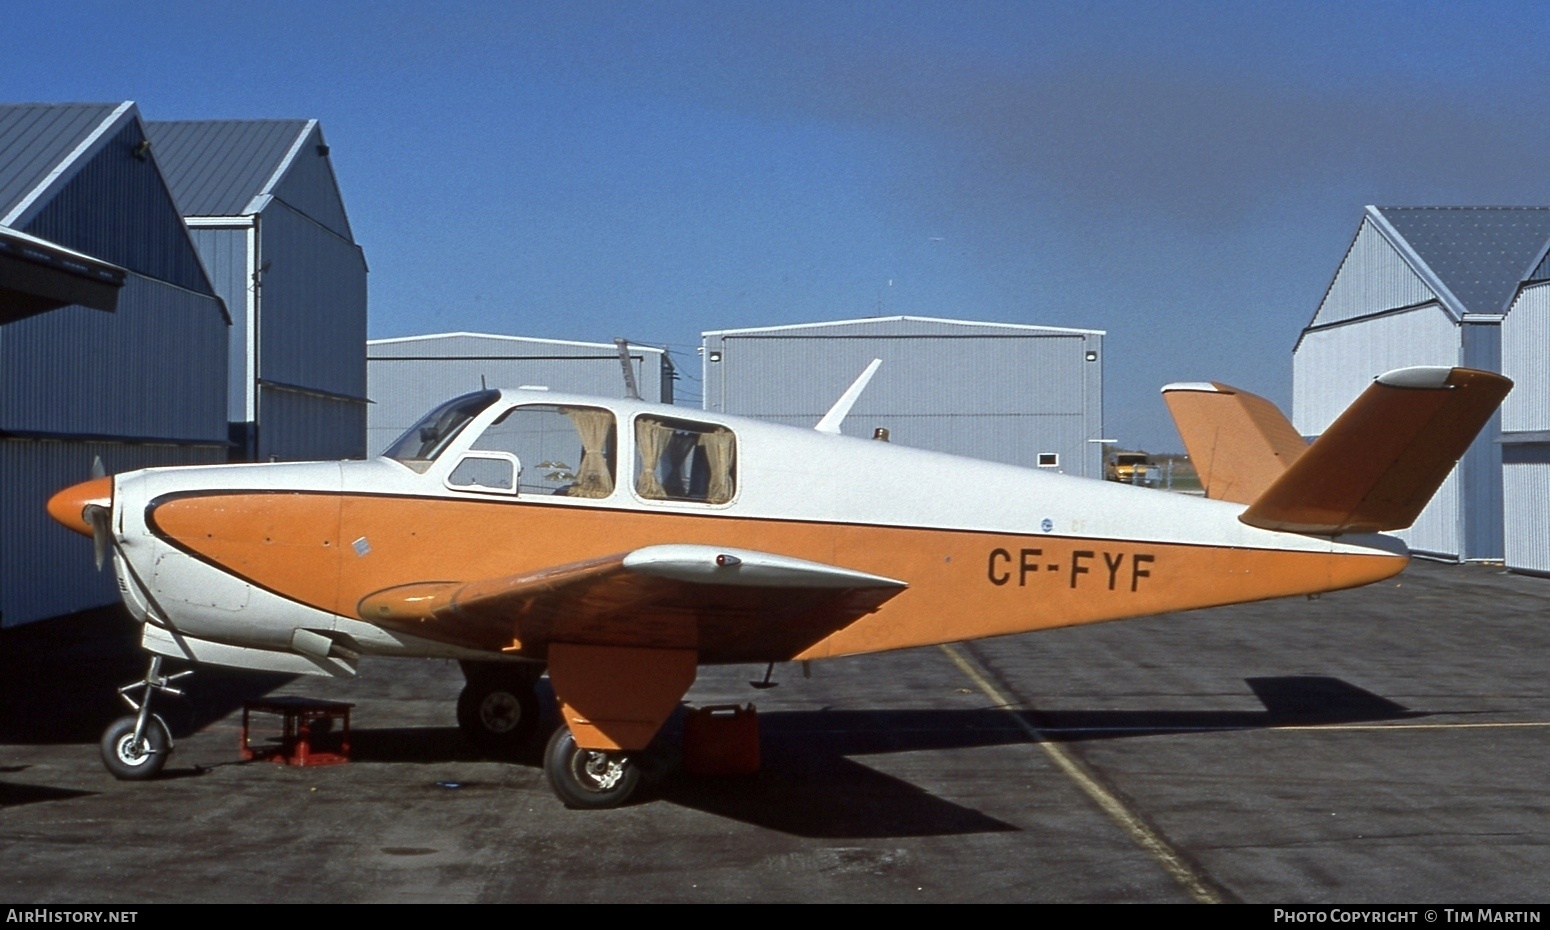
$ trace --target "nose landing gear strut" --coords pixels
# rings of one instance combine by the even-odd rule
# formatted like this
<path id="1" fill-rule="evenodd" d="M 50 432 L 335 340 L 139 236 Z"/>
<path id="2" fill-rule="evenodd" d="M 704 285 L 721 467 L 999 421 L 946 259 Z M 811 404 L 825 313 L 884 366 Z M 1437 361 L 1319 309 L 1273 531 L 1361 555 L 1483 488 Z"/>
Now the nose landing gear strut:
<path id="1" fill-rule="evenodd" d="M 121 780 L 146 780 L 161 772 L 174 747 L 170 732 L 161 717 L 150 712 L 151 695 L 158 690 L 179 697 L 184 693 L 170 684 L 194 673 L 191 669 L 168 676 L 161 675 L 163 656 L 155 655 L 151 659 L 144 679 L 119 688 L 119 695 L 135 713 L 118 719 L 107 728 L 100 743 L 102 760 L 109 773 Z M 143 690 L 138 702 L 129 694 L 137 690 Z"/>

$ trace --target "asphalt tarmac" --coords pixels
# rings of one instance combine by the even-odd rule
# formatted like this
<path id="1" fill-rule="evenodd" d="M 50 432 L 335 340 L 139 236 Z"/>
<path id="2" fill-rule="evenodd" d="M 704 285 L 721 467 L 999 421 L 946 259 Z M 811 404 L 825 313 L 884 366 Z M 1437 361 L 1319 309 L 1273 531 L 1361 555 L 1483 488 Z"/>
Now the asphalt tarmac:
<path id="1" fill-rule="evenodd" d="M 1550 580 L 1507 574 L 1499 568 L 1416 562 L 1398 578 L 1359 590 L 872 656 L 776 668 L 776 689 L 752 690 L 762 667 L 702 668 L 690 704 L 756 703 L 762 735 L 762 769 L 753 776 L 697 779 L 674 767 L 670 742 L 655 777 L 631 805 L 612 811 L 568 811 L 550 792 L 540 768 L 541 741 L 515 762 L 481 761 L 462 739 L 453 717 L 462 676 L 454 662 L 365 659 L 354 682 L 202 670 L 185 682 L 187 696 L 159 703 L 179 743 L 161 779 L 115 782 L 97 759 L 100 730 L 122 712 L 113 691 L 143 672 L 130 621 L 112 609 L 3 632 L 0 651 L 0 903 L 144 905 L 171 902 L 1244 902 L 1282 904 L 1542 904 L 1550 900 L 1550 682 Z M 352 762 L 323 768 L 240 761 L 241 705 L 274 694 L 353 702 Z"/>

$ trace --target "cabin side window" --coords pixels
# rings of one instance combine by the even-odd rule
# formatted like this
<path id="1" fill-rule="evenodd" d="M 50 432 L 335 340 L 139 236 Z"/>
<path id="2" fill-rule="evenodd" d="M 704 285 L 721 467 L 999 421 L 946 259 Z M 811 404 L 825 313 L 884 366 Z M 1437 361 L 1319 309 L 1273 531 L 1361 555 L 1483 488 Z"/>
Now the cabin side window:
<path id="1" fill-rule="evenodd" d="M 518 494 L 551 495 L 595 499 L 610 496 L 615 488 L 617 434 L 613 414 L 602 408 L 544 405 L 514 406 L 490 425 L 471 446 L 470 457 L 479 452 L 508 453 L 516 457 L 521 470 L 516 482 Z"/>
<path id="2" fill-rule="evenodd" d="M 431 411 L 393 443 L 383 454 L 422 474 L 427 471 L 431 464 L 457 436 L 465 426 L 499 398 L 499 391 L 488 390 L 454 398 Z"/>
<path id="3" fill-rule="evenodd" d="M 637 454 L 635 489 L 640 498 L 656 500 L 694 501 L 714 504 L 725 504 L 734 497 L 736 476 L 736 446 L 734 434 L 724 426 L 650 416 L 640 416 L 634 421 Z"/>

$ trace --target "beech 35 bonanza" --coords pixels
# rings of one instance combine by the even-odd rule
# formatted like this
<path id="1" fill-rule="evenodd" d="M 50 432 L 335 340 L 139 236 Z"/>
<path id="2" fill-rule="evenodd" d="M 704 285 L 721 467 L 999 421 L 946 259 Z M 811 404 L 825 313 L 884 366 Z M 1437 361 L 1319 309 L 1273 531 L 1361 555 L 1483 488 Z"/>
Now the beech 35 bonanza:
<path id="1" fill-rule="evenodd" d="M 623 804 L 638 786 L 641 754 L 692 686 L 698 664 L 807 661 L 1353 587 L 1398 574 L 1409 558 L 1402 542 L 1378 533 L 1409 526 L 1512 386 L 1495 374 L 1457 368 L 1409 368 L 1384 374 L 1311 446 L 1268 401 L 1217 383 L 1170 384 L 1163 393 L 1205 485 L 1206 499 L 940 454 L 840 435 L 839 425 L 865 383 L 865 374 L 814 428 L 805 429 L 628 400 L 604 400 L 529 389 L 480 391 L 445 402 L 373 461 L 155 468 L 87 481 L 57 493 L 47 505 L 57 522 L 94 538 L 99 565 L 108 553 L 151 660 L 134 713 L 114 723 L 103 736 L 103 761 L 118 778 L 151 778 L 173 750 L 167 727 L 150 709 L 152 693 L 169 689 L 162 658 L 290 673 L 353 676 L 360 655 L 457 658 L 466 674 L 457 720 L 478 745 L 493 752 L 533 735 L 539 715 L 534 685 L 546 669 L 563 719 L 544 752 L 544 771 L 554 791 L 569 807 L 602 808 Z"/>

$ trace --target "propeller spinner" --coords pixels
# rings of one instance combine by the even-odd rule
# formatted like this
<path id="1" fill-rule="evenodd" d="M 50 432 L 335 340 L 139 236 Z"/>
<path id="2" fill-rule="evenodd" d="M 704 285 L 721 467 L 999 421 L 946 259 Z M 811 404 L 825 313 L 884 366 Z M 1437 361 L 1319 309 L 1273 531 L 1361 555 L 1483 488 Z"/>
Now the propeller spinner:
<path id="1" fill-rule="evenodd" d="M 111 538 L 112 478 L 102 475 L 59 491 L 48 501 L 47 510 L 54 520 L 69 529 L 93 538 L 96 563 L 98 569 L 102 567 Z"/>

